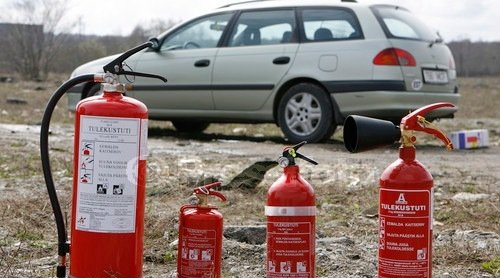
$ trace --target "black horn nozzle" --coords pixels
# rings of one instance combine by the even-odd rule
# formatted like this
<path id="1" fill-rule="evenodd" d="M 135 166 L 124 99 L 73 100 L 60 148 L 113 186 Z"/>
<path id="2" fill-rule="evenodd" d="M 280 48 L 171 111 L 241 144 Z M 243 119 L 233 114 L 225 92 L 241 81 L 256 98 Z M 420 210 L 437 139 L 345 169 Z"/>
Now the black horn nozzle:
<path id="1" fill-rule="evenodd" d="M 348 151 L 353 153 L 372 149 L 383 146 L 390 145 L 399 140 L 401 136 L 401 132 L 398 126 L 389 121 L 354 115 L 349 115 L 344 122 L 343 133 L 344 145 Z"/>

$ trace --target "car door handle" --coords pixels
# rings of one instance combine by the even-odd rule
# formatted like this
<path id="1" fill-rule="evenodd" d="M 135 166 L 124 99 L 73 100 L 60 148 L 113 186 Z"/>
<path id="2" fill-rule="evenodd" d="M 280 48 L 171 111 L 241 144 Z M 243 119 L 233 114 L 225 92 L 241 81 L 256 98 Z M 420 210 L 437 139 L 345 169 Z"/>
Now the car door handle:
<path id="1" fill-rule="evenodd" d="M 197 67 L 206 67 L 210 65 L 210 60 L 206 59 L 201 59 L 203 60 L 199 60 L 194 63 L 194 66 Z"/>
<path id="2" fill-rule="evenodd" d="M 290 57 L 286 56 L 280 56 L 282 57 L 278 57 L 273 60 L 273 64 L 281 65 L 286 64 L 288 64 L 290 60 Z"/>

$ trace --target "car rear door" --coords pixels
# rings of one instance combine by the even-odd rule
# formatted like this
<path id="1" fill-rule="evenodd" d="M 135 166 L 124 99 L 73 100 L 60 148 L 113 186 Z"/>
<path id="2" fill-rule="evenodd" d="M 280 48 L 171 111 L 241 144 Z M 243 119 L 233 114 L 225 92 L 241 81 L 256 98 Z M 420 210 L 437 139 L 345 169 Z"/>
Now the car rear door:
<path id="1" fill-rule="evenodd" d="M 274 88 L 288 70 L 293 63 L 298 46 L 296 35 L 297 30 L 294 9 L 284 9 L 243 11 L 235 23 L 233 30 L 226 43 L 227 47 L 220 48 L 216 57 L 213 73 L 213 96 L 216 110 L 257 110 L 262 107 L 271 94 Z"/>
<path id="2" fill-rule="evenodd" d="M 189 109 L 204 110 L 212 110 L 214 105 L 211 93 L 211 80 L 217 46 L 225 28 L 233 13 L 224 13 L 201 18 L 188 23 L 178 28 L 164 37 L 159 51 L 151 51 L 143 53 L 136 61 L 134 67 L 135 71 L 161 75 L 169 81 L 165 83 L 159 80 L 147 78 L 137 78 L 132 96 L 145 103 L 153 116 L 168 116 L 171 110 Z"/>

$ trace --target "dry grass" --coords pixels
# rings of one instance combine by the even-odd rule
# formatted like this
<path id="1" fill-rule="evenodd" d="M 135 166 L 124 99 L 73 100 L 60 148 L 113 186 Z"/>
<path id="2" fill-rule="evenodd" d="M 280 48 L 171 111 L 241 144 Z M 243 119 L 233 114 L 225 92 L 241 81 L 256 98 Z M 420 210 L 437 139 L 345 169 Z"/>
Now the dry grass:
<path id="1" fill-rule="evenodd" d="M 461 99 L 459 105 L 459 110 L 455 117 L 459 118 L 466 118 L 470 119 L 477 118 L 493 118 L 500 119 L 500 77 L 482 77 L 480 78 L 463 78 L 459 79 L 459 91 L 461 95 Z"/>
<path id="2" fill-rule="evenodd" d="M 50 206 L 47 199 L 39 162 L 38 147 L 32 140 L 15 138 L 7 139 L 1 138 L 2 151 L 0 162 L 0 224 L 0 277 L 26 277 L 23 270 L 30 269 L 29 277 L 53 277 L 52 268 L 46 266 L 54 263 L 55 246 L 55 233 Z M 317 222 L 321 236 L 349 235 L 354 238 L 376 237 L 376 219 L 367 217 L 377 204 L 377 189 L 374 185 L 381 169 L 366 167 L 372 162 L 364 161 L 336 161 L 352 164 L 348 169 L 332 166 L 321 173 L 316 173 L 317 204 L 319 211 Z M 192 188 L 192 183 L 203 177 L 199 173 L 173 167 L 167 163 L 165 157 L 152 156 L 148 163 L 148 196 L 156 200 L 147 204 L 145 255 L 146 261 L 174 266 L 175 255 L 169 251 L 168 244 L 176 238 L 177 206 L 180 198 L 187 195 Z M 498 190 L 485 188 L 487 183 L 495 184 L 495 180 L 489 178 L 479 179 L 463 178 L 459 184 L 452 180 L 438 190 L 443 196 L 436 198 L 436 220 L 446 225 L 446 229 L 438 226 L 437 231 L 474 229 L 491 231 L 500 234 L 500 215 L 498 199 L 480 201 L 471 206 L 461 205 L 448 200 L 455 192 L 492 193 Z M 44 108 L 50 96 L 63 79 L 55 78 L 48 82 L 0 83 L 0 123 L 36 125 L 40 123 Z M 500 116 L 500 78 L 460 78 L 461 101 L 456 120 L 489 118 L 498 120 Z M 231 202 L 220 208 L 232 224 L 245 224 L 263 222 L 264 218 L 261 214 L 267 187 L 277 176 L 267 176 L 262 186 L 251 192 L 238 191 L 228 192 Z M 479 272 L 481 263 L 494 259 L 495 255 L 489 250 L 481 252 L 466 246 L 450 244 L 436 247 L 434 258 L 442 265 L 456 266 L 461 265 Z M 212 124 L 205 133 L 226 135 L 225 139 L 251 137 L 280 138 L 281 132 L 274 124 L 251 125 L 229 124 Z M 60 185 L 60 199 L 69 200 L 70 192 L 72 156 L 70 152 L 72 138 L 68 137 L 61 147 L 52 151 L 56 183 Z M 210 165 L 229 176 L 236 174 L 238 170 L 225 166 L 235 164 L 243 158 L 229 156 L 222 161 L 212 160 L 208 157 L 200 157 L 200 164 Z M 53 115 L 53 121 L 71 128 L 74 116 L 66 110 L 66 100 L 64 97 Z M 173 134 L 173 128 L 169 122 L 150 121 L 152 135 Z M 351 182 L 346 171 L 355 176 L 365 176 L 365 180 L 359 181 L 362 186 L 354 190 L 345 185 Z M 445 171 L 436 178 L 443 180 L 448 175 L 475 176 L 470 172 L 458 173 Z M 7 99 L 15 99 L 25 103 L 8 103 Z M 65 201 L 63 211 L 69 211 L 69 204 Z M 335 181 L 328 182 L 333 176 Z"/>

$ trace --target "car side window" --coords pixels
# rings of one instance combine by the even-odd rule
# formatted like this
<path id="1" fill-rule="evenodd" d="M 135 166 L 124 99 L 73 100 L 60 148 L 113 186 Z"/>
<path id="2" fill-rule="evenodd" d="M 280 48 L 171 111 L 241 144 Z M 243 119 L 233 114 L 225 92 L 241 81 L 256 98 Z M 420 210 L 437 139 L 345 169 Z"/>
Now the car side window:
<path id="1" fill-rule="evenodd" d="M 364 38 L 358 21 L 354 13 L 350 10 L 339 8 L 314 8 L 312 9 L 306 9 L 302 10 L 302 14 L 305 36 L 306 41 L 330 41 L 337 40 L 360 39 Z"/>
<path id="2" fill-rule="evenodd" d="M 202 18 L 191 22 L 170 34 L 166 38 L 163 42 L 161 49 L 163 51 L 169 50 L 203 48 L 212 48 L 216 47 L 233 13 L 226 13 Z"/>
<path id="3" fill-rule="evenodd" d="M 246 12 L 242 12 L 236 23 L 232 33 L 229 39 L 228 46 L 233 47 L 242 46 L 267 45 L 296 42 L 294 34 L 296 30 L 295 15 L 293 9 L 288 9 L 286 10 L 254 11 Z"/>

